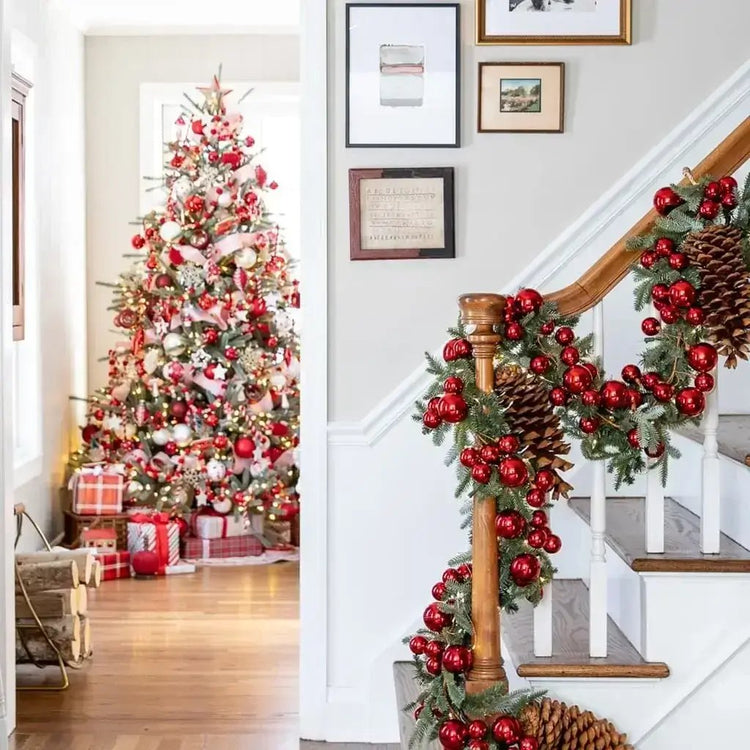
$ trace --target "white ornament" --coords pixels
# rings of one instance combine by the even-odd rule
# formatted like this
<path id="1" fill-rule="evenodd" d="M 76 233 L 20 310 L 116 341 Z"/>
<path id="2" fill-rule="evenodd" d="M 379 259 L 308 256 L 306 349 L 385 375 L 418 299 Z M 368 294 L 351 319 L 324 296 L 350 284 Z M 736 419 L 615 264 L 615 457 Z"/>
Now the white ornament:
<path id="1" fill-rule="evenodd" d="M 257 261 L 257 253 L 251 248 L 243 248 L 234 255 L 235 264 L 243 268 L 250 268 L 254 266 Z"/>
<path id="2" fill-rule="evenodd" d="M 123 423 L 121 417 L 117 415 L 108 415 L 103 421 L 103 427 L 108 430 L 115 432 L 121 428 Z"/>
<path id="3" fill-rule="evenodd" d="M 227 499 L 217 500 L 212 502 L 212 506 L 215 511 L 222 514 L 228 514 L 232 509 L 233 505 L 231 499 L 225 498 Z"/>
<path id="4" fill-rule="evenodd" d="M 224 190 L 218 197 L 218 205 L 225 208 L 231 205 L 232 201 L 231 195 L 228 191 Z"/>
<path id="5" fill-rule="evenodd" d="M 290 315 L 283 311 L 279 311 L 275 316 L 274 320 L 276 324 L 278 331 L 281 335 L 286 335 L 293 329 L 293 321 Z"/>
<path id="6" fill-rule="evenodd" d="M 154 431 L 152 438 L 155 445 L 163 446 L 170 442 L 172 436 L 169 430 L 165 428 Z"/>
<path id="7" fill-rule="evenodd" d="M 187 424 L 176 424 L 172 431 L 174 441 L 180 446 L 185 446 L 191 441 L 192 435 L 192 430 Z"/>
<path id="8" fill-rule="evenodd" d="M 160 227 L 160 235 L 165 242 L 170 242 L 181 236 L 182 232 L 182 228 L 179 223 L 172 221 L 167 221 Z"/>
<path id="9" fill-rule="evenodd" d="M 228 371 L 223 365 L 219 364 L 214 368 L 214 379 L 219 380 L 225 380 Z"/>
<path id="10" fill-rule="evenodd" d="M 204 490 L 200 489 L 195 495 L 196 505 L 200 507 L 207 505 L 207 496 Z"/>
<path id="11" fill-rule="evenodd" d="M 165 353 L 170 357 L 178 357 L 185 351 L 186 345 L 186 341 L 179 333 L 171 332 L 164 337 L 163 346 Z"/>
<path id="12" fill-rule="evenodd" d="M 187 177 L 183 175 L 175 181 L 172 187 L 172 191 L 176 198 L 182 202 L 193 192 L 193 186 L 191 180 Z"/>
<path id="13" fill-rule="evenodd" d="M 227 472 L 226 465 L 222 462 L 216 459 L 210 459 L 206 465 L 206 474 L 209 480 L 216 482 L 221 481 L 225 477 Z"/>
<path id="14" fill-rule="evenodd" d="M 161 357 L 161 353 L 158 348 L 149 348 L 146 352 L 143 360 L 144 368 L 147 374 L 153 374 L 160 363 Z"/>

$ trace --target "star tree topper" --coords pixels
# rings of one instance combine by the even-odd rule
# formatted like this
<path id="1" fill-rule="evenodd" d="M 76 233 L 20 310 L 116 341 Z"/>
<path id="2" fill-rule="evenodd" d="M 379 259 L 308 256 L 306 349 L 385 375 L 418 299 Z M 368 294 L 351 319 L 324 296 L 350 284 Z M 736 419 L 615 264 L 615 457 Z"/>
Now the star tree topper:
<path id="1" fill-rule="evenodd" d="M 205 87 L 198 87 L 198 89 L 205 98 L 208 111 L 219 114 L 223 114 L 225 110 L 223 98 L 233 91 L 230 89 L 222 88 L 218 75 L 214 75 L 211 86 Z"/>

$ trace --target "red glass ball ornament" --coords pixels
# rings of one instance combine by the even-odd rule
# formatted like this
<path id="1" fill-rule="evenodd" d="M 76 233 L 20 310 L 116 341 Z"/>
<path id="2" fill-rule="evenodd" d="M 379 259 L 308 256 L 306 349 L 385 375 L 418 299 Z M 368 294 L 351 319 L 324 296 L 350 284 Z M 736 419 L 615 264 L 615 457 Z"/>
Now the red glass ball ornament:
<path id="1" fill-rule="evenodd" d="M 546 504 L 546 493 L 541 489 L 537 488 L 533 488 L 526 494 L 526 501 L 531 507 L 540 508 Z"/>
<path id="2" fill-rule="evenodd" d="M 738 203 L 736 195 L 732 194 L 728 194 L 723 196 L 721 200 L 721 205 L 726 209 L 732 210 L 737 207 Z"/>
<path id="3" fill-rule="evenodd" d="M 429 641 L 425 647 L 425 653 L 427 656 L 440 658 L 445 647 L 443 643 L 437 640 Z"/>
<path id="4" fill-rule="evenodd" d="M 469 562 L 465 564 L 462 564 L 456 569 L 459 576 L 459 581 L 464 581 L 469 580 L 472 576 L 472 566 Z"/>
<path id="5" fill-rule="evenodd" d="M 532 514 L 531 525 L 535 528 L 543 528 L 547 526 L 548 522 L 548 517 L 545 511 L 537 510 Z"/>
<path id="6" fill-rule="evenodd" d="M 572 343 L 575 337 L 573 330 L 569 327 L 566 326 L 559 328 L 555 335 L 555 338 L 558 343 L 564 346 Z"/>
<path id="7" fill-rule="evenodd" d="M 433 656 L 429 656 L 425 662 L 425 667 L 426 671 L 434 676 L 438 675 L 441 670 L 441 660 L 438 658 Z"/>
<path id="8" fill-rule="evenodd" d="M 578 362 L 580 358 L 580 354 L 577 348 L 572 346 L 568 346 L 562 349 L 560 356 L 562 362 L 570 366 L 574 365 Z"/>
<path id="9" fill-rule="evenodd" d="M 658 190 L 654 196 L 653 204 L 655 209 L 661 216 L 666 216 L 675 208 L 684 202 L 675 191 L 670 187 L 663 187 Z"/>
<path id="10" fill-rule="evenodd" d="M 657 319 L 653 317 L 648 317 L 642 321 L 641 328 L 643 333 L 647 336 L 657 336 L 661 329 L 661 322 Z"/>
<path id="11" fill-rule="evenodd" d="M 454 674 L 464 672 L 466 661 L 465 650 L 462 646 L 448 646 L 445 650 L 442 657 L 442 665 L 443 669 Z"/>
<path id="12" fill-rule="evenodd" d="M 468 411 L 468 405 L 461 394 L 447 394 L 440 399 L 438 406 L 438 415 L 445 421 L 451 423 L 457 423 L 462 421 L 466 418 Z"/>
<path id="13" fill-rule="evenodd" d="M 584 417 L 579 420 L 579 426 L 582 432 L 586 434 L 592 434 L 596 432 L 601 425 L 601 420 L 596 417 Z"/>
<path id="14" fill-rule="evenodd" d="M 664 383 L 657 383 L 653 389 L 653 393 L 656 400 L 660 402 L 665 403 L 671 400 L 674 394 L 674 389 L 670 384 Z"/>
<path id="15" fill-rule="evenodd" d="M 424 653 L 427 643 L 427 639 L 422 636 L 417 635 L 411 638 L 409 642 L 409 647 L 412 653 L 416 655 L 420 655 Z"/>
<path id="16" fill-rule="evenodd" d="M 552 471 L 546 469 L 538 471 L 534 479 L 534 486 L 546 492 L 550 490 L 555 486 L 555 476 Z"/>
<path id="17" fill-rule="evenodd" d="M 455 350 L 455 345 L 458 339 L 452 339 L 445 344 L 443 350 L 443 359 L 447 362 L 455 361 L 458 357 Z"/>
<path id="18" fill-rule="evenodd" d="M 525 331 L 523 327 L 520 323 L 514 321 L 509 323 L 505 327 L 505 338 L 511 341 L 518 341 L 524 338 Z"/>
<path id="19" fill-rule="evenodd" d="M 723 195 L 730 194 L 737 190 L 738 184 L 735 178 L 731 176 L 725 176 L 720 179 L 719 182 Z"/>
<path id="20" fill-rule="evenodd" d="M 550 361 L 549 358 L 543 355 L 539 355 L 532 358 L 529 366 L 532 372 L 536 374 L 542 374 L 547 371 L 550 365 Z"/>
<path id="21" fill-rule="evenodd" d="M 472 352 L 472 346 L 468 340 L 464 339 L 457 339 L 455 344 L 455 348 L 456 354 L 458 358 L 467 358 L 471 356 Z"/>
<path id="22" fill-rule="evenodd" d="M 636 449 L 640 449 L 641 447 L 637 429 L 631 429 L 627 434 L 627 439 L 630 446 Z"/>
<path id="23" fill-rule="evenodd" d="M 549 554 L 556 554 L 561 550 L 562 546 L 562 541 L 560 537 L 554 534 L 548 534 L 543 549 Z"/>
<path id="24" fill-rule="evenodd" d="M 592 377 L 588 369 L 580 365 L 574 365 L 565 370 L 563 377 L 563 382 L 565 387 L 570 393 L 579 394 L 588 389 L 592 383 Z"/>
<path id="25" fill-rule="evenodd" d="M 529 477 L 526 465 L 520 458 L 512 457 L 507 457 L 500 462 L 499 469 L 499 477 L 502 484 L 509 487 L 519 487 L 523 485 L 527 482 Z"/>
<path id="26" fill-rule="evenodd" d="M 704 322 L 705 318 L 705 314 L 702 308 L 696 307 L 692 307 L 687 310 L 685 316 L 685 320 L 692 325 L 696 326 L 700 325 Z"/>
<path id="27" fill-rule="evenodd" d="M 423 620 L 426 627 L 434 632 L 439 632 L 452 621 L 452 616 L 441 611 L 438 604 L 434 602 L 425 609 L 423 615 Z"/>
<path id="28" fill-rule="evenodd" d="M 439 729 L 438 737 L 445 750 L 462 750 L 467 736 L 467 728 L 463 723 L 457 720 L 452 719 L 442 723 Z"/>
<path id="29" fill-rule="evenodd" d="M 549 397 L 550 403 L 556 406 L 563 406 L 567 403 L 568 399 L 568 395 L 564 388 L 556 387 L 550 390 Z"/>
<path id="30" fill-rule="evenodd" d="M 131 242 L 132 246 L 136 249 L 141 249 L 145 246 L 146 242 L 145 238 L 141 234 L 137 234 L 132 237 Z"/>
<path id="31" fill-rule="evenodd" d="M 495 527 L 497 536 L 504 539 L 514 539 L 522 536 L 526 528 L 526 522 L 522 515 L 517 511 L 513 510 L 505 510 L 497 515 L 495 521 Z"/>
<path id="32" fill-rule="evenodd" d="M 529 585 L 538 579 L 541 570 L 541 566 L 537 557 L 529 553 L 525 553 L 517 556 L 511 563 L 510 568 L 510 573 L 513 580 L 519 587 L 524 587 Z"/>
<path id="33" fill-rule="evenodd" d="M 712 220 L 716 218 L 720 212 L 721 208 L 721 203 L 706 199 L 700 203 L 698 210 L 699 215 L 704 219 L 708 220 Z"/>
<path id="34" fill-rule="evenodd" d="M 709 393 L 714 389 L 715 383 L 714 377 L 709 373 L 699 373 L 696 377 L 694 383 L 697 389 L 705 393 Z"/>
<path id="35" fill-rule="evenodd" d="M 642 383 L 644 387 L 648 390 L 652 390 L 656 384 L 660 382 L 660 377 L 658 373 L 652 372 L 648 372 L 642 376 Z"/>
<path id="36" fill-rule="evenodd" d="M 509 745 L 515 744 L 520 740 L 522 733 L 520 723 L 515 717 L 509 716 L 501 716 L 493 723 L 492 730 L 492 734 L 497 741 Z"/>
<path id="37" fill-rule="evenodd" d="M 254 457 L 255 447 L 256 447 L 254 441 L 250 438 L 245 436 L 241 436 L 234 442 L 234 449 L 235 455 L 239 458 L 248 459 Z"/>
<path id="38" fill-rule="evenodd" d="M 668 301 L 669 297 L 669 288 L 664 284 L 659 283 L 652 286 L 651 293 L 652 299 L 658 302 L 664 302 Z"/>
<path id="39" fill-rule="evenodd" d="M 131 555 L 131 564 L 136 577 L 150 577 L 154 576 L 158 573 L 160 564 L 159 555 L 154 551 L 144 550 L 140 550 Z"/>
<path id="40" fill-rule="evenodd" d="M 602 404 L 606 409 L 615 410 L 627 406 L 627 389 L 625 385 L 618 381 L 607 381 L 600 390 Z"/>
<path id="41" fill-rule="evenodd" d="M 658 258 L 662 258 L 667 257 L 674 251 L 675 247 L 673 240 L 665 237 L 657 239 L 654 245 L 654 251 Z"/>
<path id="42" fill-rule="evenodd" d="M 677 393 L 675 401 L 678 410 L 682 414 L 688 417 L 695 417 L 701 414 L 705 409 L 705 398 L 701 390 L 694 388 L 686 388 Z"/>
<path id="43" fill-rule="evenodd" d="M 170 404 L 169 411 L 170 415 L 179 422 L 183 422 L 187 416 L 188 412 L 188 406 L 186 402 L 182 401 L 174 401 Z"/>
<path id="44" fill-rule="evenodd" d="M 450 376 L 444 383 L 444 390 L 446 394 L 461 394 L 464 389 L 464 383 L 462 379 L 458 377 Z"/>
<path id="45" fill-rule="evenodd" d="M 548 336 L 552 334 L 555 326 L 553 321 L 546 321 L 540 328 L 540 333 L 543 335 Z"/>
<path id="46" fill-rule="evenodd" d="M 711 344 L 705 343 L 700 343 L 689 347 L 687 355 L 688 362 L 692 368 L 700 372 L 708 372 L 716 366 L 718 359 L 717 350 Z"/>
<path id="47" fill-rule="evenodd" d="M 99 428 L 96 425 L 90 424 L 82 428 L 82 438 L 85 443 L 90 443 L 94 436 L 99 432 Z"/>
<path id="48" fill-rule="evenodd" d="M 453 568 L 449 568 L 444 571 L 442 577 L 442 581 L 447 584 L 449 582 L 458 582 L 460 579 L 460 577 L 457 570 Z"/>
<path id="49" fill-rule="evenodd" d="M 157 275 L 154 282 L 156 288 L 162 289 L 171 287 L 173 282 L 172 281 L 172 277 L 167 273 Z"/>
<path id="50" fill-rule="evenodd" d="M 522 737 L 519 743 L 519 750 L 539 750 L 539 744 L 536 738 L 530 736 Z"/>
<path id="51" fill-rule="evenodd" d="M 515 319 L 518 315 L 518 311 L 516 307 L 515 298 L 510 295 L 505 298 L 505 305 L 503 311 L 503 316 L 507 323 Z"/>
<path id="52" fill-rule="evenodd" d="M 671 268 L 675 270 L 683 270 L 689 265 L 689 261 L 687 257 L 684 253 L 677 252 L 670 254 L 668 258 L 668 262 Z"/>
<path id="53" fill-rule="evenodd" d="M 432 398 L 428 401 L 427 408 L 429 410 L 437 412 L 441 397 L 437 396 Z"/>
<path id="54" fill-rule="evenodd" d="M 522 313 L 529 314 L 538 311 L 541 307 L 543 303 L 542 295 L 537 291 L 533 289 L 522 289 L 517 294 L 515 298 L 515 303 Z"/>
<path id="55" fill-rule="evenodd" d="M 638 381 L 641 377 L 641 371 L 639 367 L 633 364 L 630 364 L 623 367 L 621 375 L 623 380 L 628 383 L 633 383 Z"/>
<path id="56" fill-rule="evenodd" d="M 520 440 L 514 435 L 505 435 L 500 437 L 497 443 L 498 447 L 503 454 L 512 454 L 517 452 L 520 448 Z"/>
<path id="57" fill-rule="evenodd" d="M 641 256 L 640 261 L 641 265 L 647 269 L 651 269 L 655 264 L 658 258 L 655 252 L 651 251 L 645 251 Z"/>
<path id="58" fill-rule="evenodd" d="M 598 375 L 598 370 L 596 366 L 591 362 L 586 362 L 582 365 L 588 370 L 594 380 Z"/>
<path id="59" fill-rule="evenodd" d="M 443 422 L 439 415 L 436 411 L 429 410 L 424 413 L 423 418 L 423 423 L 426 428 L 430 429 L 434 429 L 438 427 Z"/>
<path id="60" fill-rule="evenodd" d="M 712 200 L 719 200 L 722 196 L 724 192 L 720 183 L 716 181 L 712 181 L 707 184 L 704 189 L 704 194 L 705 198 Z"/>
<path id="61" fill-rule="evenodd" d="M 663 304 L 659 309 L 660 315 L 664 323 L 671 324 L 675 323 L 680 317 L 679 310 L 671 305 Z"/>
<path id="62" fill-rule="evenodd" d="M 601 399 L 599 392 L 595 390 L 585 390 L 581 395 L 581 400 L 584 405 L 589 406 L 599 406 Z"/>
<path id="63" fill-rule="evenodd" d="M 540 528 L 535 528 L 527 535 L 527 541 L 530 546 L 535 549 L 541 549 L 544 545 L 547 539 L 547 534 L 545 530 Z"/>
<path id="64" fill-rule="evenodd" d="M 485 722 L 480 720 L 473 720 L 468 726 L 468 735 L 471 739 L 475 739 L 479 740 L 483 739 L 487 736 L 488 728 Z"/>
<path id="65" fill-rule="evenodd" d="M 627 392 L 627 400 L 629 407 L 633 410 L 637 409 L 641 405 L 643 401 L 643 396 L 641 392 L 633 388 L 629 388 Z"/>
<path id="66" fill-rule="evenodd" d="M 680 308 L 688 308 L 692 305 L 696 298 L 696 289 L 687 281 L 681 280 L 672 284 L 669 290 L 669 299 L 673 306 Z"/>
<path id="67" fill-rule="evenodd" d="M 479 454 L 477 450 L 473 448 L 466 448 L 461 451 L 459 458 L 460 463 L 465 467 L 470 468 L 474 466 L 477 462 L 479 458 Z"/>
<path id="68" fill-rule="evenodd" d="M 480 459 L 486 463 L 496 463 L 500 460 L 501 454 L 500 448 L 495 444 L 489 444 L 482 447 L 480 451 Z"/>
<path id="69" fill-rule="evenodd" d="M 486 484 L 489 482 L 492 475 L 492 466 L 482 462 L 476 462 L 471 470 L 471 475 L 474 480 L 475 481 L 481 484 Z"/>
<path id="70" fill-rule="evenodd" d="M 431 594 L 435 600 L 440 601 L 444 598 L 446 591 L 446 585 L 442 581 L 437 583 L 432 587 Z"/>
<path id="71" fill-rule="evenodd" d="M 647 448 L 643 450 L 649 458 L 658 459 L 663 455 L 665 451 L 665 446 L 663 443 L 659 443 L 654 450 Z"/>
<path id="72" fill-rule="evenodd" d="M 475 739 L 471 739 L 466 747 L 467 747 L 467 750 L 489 750 L 489 745 L 486 741 L 482 740 Z"/>

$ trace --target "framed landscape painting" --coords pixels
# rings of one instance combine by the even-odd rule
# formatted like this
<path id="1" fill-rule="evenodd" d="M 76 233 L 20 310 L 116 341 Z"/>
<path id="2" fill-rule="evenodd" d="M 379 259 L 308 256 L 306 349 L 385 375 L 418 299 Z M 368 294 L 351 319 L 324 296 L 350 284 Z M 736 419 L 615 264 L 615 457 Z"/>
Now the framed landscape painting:
<path id="1" fill-rule="evenodd" d="M 460 77 L 460 29 L 458 4 L 410 3 L 347 3 L 346 8 L 346 147 L 459 147 Z"/>
<path id="2" fill-rule="evenodd" d="M 534 44 L 631 44 L 631 0 L 476 0 L 476 14 L 477 45 Z"/>

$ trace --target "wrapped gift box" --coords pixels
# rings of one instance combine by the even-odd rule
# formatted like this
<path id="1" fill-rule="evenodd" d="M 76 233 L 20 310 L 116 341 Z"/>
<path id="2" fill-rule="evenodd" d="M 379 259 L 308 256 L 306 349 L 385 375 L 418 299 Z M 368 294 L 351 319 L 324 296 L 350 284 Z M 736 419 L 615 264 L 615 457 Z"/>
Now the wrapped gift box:
<path id="1" fill-rule="evenodd" d="M 128 551 L 132 554 L 142 550 L 155 551 L 159 557 L 159 574 L 164 575 L 167 566 L 173 566 L 179 562 L 180 554 L 179 546 L 180 538 L 180 528 L 177 522 L 171 520 L 166 513 L 140 514 L 131 515 L 128 522 Z"/>
<path id="2" fill-rule="evenodd" d="M 191 531 L 193 536 L 202 539 L 214 539 L 243 536 L 247 533 L 245 526 L 245 518 L 241 516 L 237 518 L 233 515 L 224 515 L 216 513 L 198 511 L 191 517 Z"/>
<path id="3" fill-rule="evenodd" d="M 71 477 L 69 486 L 73 493 L 72 509 L 75 514 L 100 516 L 105 515 L 116 515 L 122 513 L 124 490 L 124 476 L 114 468 L 100 465 L 94 466 L 85 466 Z"/>
<path id="4" fill-rule="evenodd" d="M 183 557 L 190 560 L 250 557 L 258 556 L 263 553 L 263 546 L 256 536 L 245 534 L 246 535 L 219 539 L 204 539 L 193 537 L 185 538 Z"/>
<path id="5" fill-rule="evenodd" d="M 111 580 L 131 577 L 130 557 L 130 553 L 126 551 L 120 552 L 103 552 L 97 555 L 97 560 L 101 563 L 102 569 L 102 580 Z"/>

